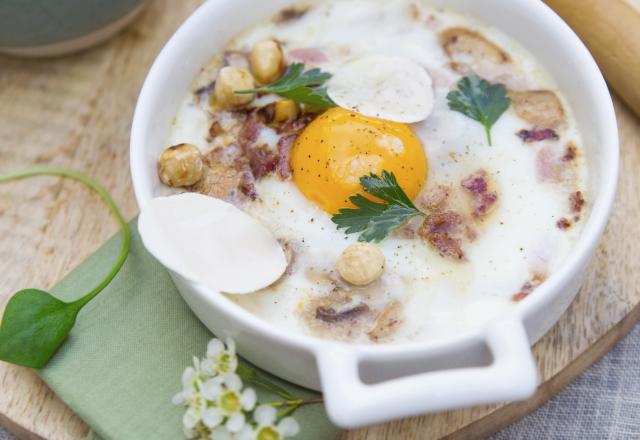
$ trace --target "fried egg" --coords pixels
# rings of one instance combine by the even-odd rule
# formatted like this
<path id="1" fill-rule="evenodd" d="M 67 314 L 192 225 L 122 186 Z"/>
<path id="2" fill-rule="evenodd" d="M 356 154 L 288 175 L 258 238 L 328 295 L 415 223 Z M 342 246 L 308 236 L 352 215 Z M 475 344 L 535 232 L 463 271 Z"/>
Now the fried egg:
<path id="1" fill-rule="evenodd" d="M 398 176 L 398 182 L 411 198 L 416 197 L 427 179 L 427 161 L 424 148 L 421 142 L 408 125 L 366 116 L 340 107 L 336 107 L 323 113 L 308 126 L 297 139 L 291 157 L 291 167 L 293 171 L 294 181 L 298 188 L 306 197 L 328 213 L 334 214 L 341 208 L 352 207 L 348 197 L 361 192 L 360 177 L 371 174 L 379 175 L 384 170 L 391 172 Z"/>

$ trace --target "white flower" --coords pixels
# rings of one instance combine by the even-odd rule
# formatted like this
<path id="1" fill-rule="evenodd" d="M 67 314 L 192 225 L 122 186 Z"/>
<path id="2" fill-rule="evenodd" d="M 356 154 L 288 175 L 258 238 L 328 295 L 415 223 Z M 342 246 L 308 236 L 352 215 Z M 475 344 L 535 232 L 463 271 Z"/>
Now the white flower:
<path id="1" fill-rule="evenodd" d="M 206 358 L 202 361 L 201 366 L 203 373 L 210 376 L 221 375 L 235 372 L 237 368 L 238 362 L 235 349 L 235 342 L 229 338 L 227 340 L 226 346 L 218 339 L 213 338 L 208 344 L 207 349 Z"/>
<path id="2" fill-rule="evenodd" d="M 226 345 L 216 338 L 208 343 L 206 359 L 193 358 L 193 367 L 186 368 L 182 376 L 182 390 L 171 399 L 175 405 L 185 405 L 187 409 L 183 417 L 183 430 L 185 437 L 190 439 L 213 440 L 280 440 L 296 435 L 299 431 L 299 424 L 291 417 L 284 418 L 277 423 L 277 411 L 272 405 L 262 405 L 256 408 L 257 397 L 255 390 L 248 387 L 244 388 L 241 378 L 235 373 L 238 363 L 233 340 L 229 339 Z"/>
<path id="3" fill-rule="evenodd" d="M 221 426 L 212 431 L 210 438 L 213 440 L 232 440 L 232 434 L 224 427 Z"/>
<path id="4" fill-rule="evenodd" d="M 225 426 L 228 431 L 234 433 L 241 431 L 245 427 L 246 419 L 244 412 L 250 412 L 255 406 L 257 398 L 255 391 L 251 388 L 242 389 L 243 385 L 239 376 L 233 373 L 222 376 L 218 376 L 208 380 L 202 387 L 202 394 L 207 401 L 214 403 L 214 407 L 206 410 L 210 417 L 204 422 L 211 428 L 221 424 L 224 418 L 227 418 Z"/>
<path id="5" fill-rule="evenodd" d="M 255 430 L 255 440 L 279 440 L 297 435 L 299 431 L 299 426 L 297 421 L 291 417 L 283 418 L 276 426 L 275 423 L 277 416 L 277 412 L 275 408 L 269 405 L 259 405 L 254 412 L 254 420 L 258 423 L 258 427 Z"/>
<path id="6" fill-rule="evenodd" d="M 172 403 L 176 405 L 187 405 L 194 399 L 202 385 L 199 371 L 192 367 L 189 367 L 184 370 L 182 377 L 182 382 L 183 390 L 172 397 Z"/>
<path id="7" fill-rule="evenodd" d="M 198 393 L 189 403 L 188 408 L 183 417 L 183 428 L 185 432 L 193 433 L 198 424 L 202 421 L 204 415 L 205 409 L 205 403 L 201 396 Z M 196 435 L 192 435 L 191 439 L 192 437 Z"/>

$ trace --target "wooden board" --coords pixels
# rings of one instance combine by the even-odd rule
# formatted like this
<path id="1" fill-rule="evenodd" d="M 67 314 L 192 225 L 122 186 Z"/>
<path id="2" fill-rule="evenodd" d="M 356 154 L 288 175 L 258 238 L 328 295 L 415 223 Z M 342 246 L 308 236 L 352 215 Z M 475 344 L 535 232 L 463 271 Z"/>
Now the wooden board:
<path id="1" fill-rule="evenodd" d="M 201 0 L 155 0 L 134 26 L 107 44 L 71 57 L 38 61 L 13 59 L 0 56 L 0 170 L 9 170 L 36 164 L 54 164 L 74 168 L 93 176 L 108 187 L 128 218 L 137 213 L 129 176 L 128 151 L 130 125 L 134 104 L 148 68 L 163 44 Z M 640 236 L 640 199 L 637 194 L 640 181 L 640 122 L 622 104 L 616 102 L 622 140 L 622 175 L 615 210 L 603 242 L 592 265 L 588 281 L 569 311 L 534 348 L 543 383 L 535 397 L 524 403 L 487 406 L 420 417 L 341 434 L 340 440 L 373 439 L 435 439 L 445 437 L 459 439 L 481 438 L 520 418 L 547 400 L 608 350 L 640 320 L 640 290 L 639 251 L 633 239 Z M 0 274 L 0 304 L 4 303 L 11 293 L 25 287 L 50 287 L 86 258 L 118 229 L 96 196 L 77 183 L 44 177 L 0 186 Z M 0 423 L 22 439 L 74 439 L 85 434 L 88 428 L 31 371 L 0 362 Z"/>

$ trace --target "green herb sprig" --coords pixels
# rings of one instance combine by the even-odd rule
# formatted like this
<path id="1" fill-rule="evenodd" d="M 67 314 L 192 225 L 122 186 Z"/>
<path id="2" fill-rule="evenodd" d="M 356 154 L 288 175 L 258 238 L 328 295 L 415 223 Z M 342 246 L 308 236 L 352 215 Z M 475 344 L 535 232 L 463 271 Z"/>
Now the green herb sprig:
<path id="1" fill-rule="evenodd" d="M 55 175 L 71 178 L 81 182 L 97 192 L 116 218 L 122 229 L 123 243 L 117 260 L 108 274 L 97 286 L 77 300 L 70 302 L 61 301 L 45 291 L 34 289 L 26 289 L 18 292 L 8 301 L 0 327 L 0 360 L 31 368 L 42 368 L 57 351 L 67 337 L 75 323 L 78 312 L 107 286 L 117 274 L 125 261 L 130 247 L 130 234 L 125 220 L 109 193 L 96 181 L 80 173 L 70 170 L 52 167 L 37 167 L 0 175 L 0 183 L 38 175 Z"/>
<path id="2" fill-rule="evenodd" d="M 332 221 L 337 224 L 338 229 L 345 229 L 346 234 L 360 233 L 358 240 L 369 242 L 380 242 L 392 232 L 413 217 L 427 215 L 416 207 L 399 185 L 394 174 L 383 170 L 380 176 L 373 174 L 359 178 L 361 185 L 367 193 L 382 200 L 382 203 L 373 201 L 360 194 L 351 196 L 349 200 L 358 208 L 350 208 L 340 209 L 338 214 L 332 216 Z"/>
<path id="3" fill-rule="evenodd" d="M 295 63 L 290 65 L 282 77 L 278 80 L 264 87 L 251 90 L 236 91 L 235 94 L 266 93 L 272 93 L 315 108 L 324 109 L 335 107 L 335 103 L 331 100 L 327 94 L 326 82 L 331 78 L 331 74 L 317 69 L 312 69 L 304 72 L 305 67 L 303 63 Z"/>
<path id="4" fill-rule="evenodd" d="M 487 137 L 488 144 L 492 146 L 491 132 L 491 128 L 504 112 L 509 108 L 511 102 L 504 84 L 492 84 L 478 76 L 474 74 L 463 78 L 457 84 L 458 90 L 452 91 L 447 95 L 448 105 L 451 110 L 459 112 L 479 122 L 484 126 Z"/>

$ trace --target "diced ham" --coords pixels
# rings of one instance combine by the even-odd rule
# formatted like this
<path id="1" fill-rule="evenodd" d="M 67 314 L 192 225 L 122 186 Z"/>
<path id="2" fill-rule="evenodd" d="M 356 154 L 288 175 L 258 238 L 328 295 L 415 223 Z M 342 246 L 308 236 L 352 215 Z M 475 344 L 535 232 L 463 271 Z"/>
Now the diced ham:
<path id="1" fill-rule="evenodd" d="M 558 140 L 559 138 L 558 134 L 552 129 L 547 129 L 529 130 L 523 129 L 517 133 L 517 136 L 521 138 L 523 142 L 527 143 L 531 143 L 536 142 L 547 140 Z"/>
<path id="2" fill-rule="evenodd" d="M 418 234 L 425 239 L 439 251 L 442 256 L 449 257 L 459 260 L 464 259 L 464 253 L 461 247 L 461 240 L 455 237 L 459 235 L 463 221 L 463 217 L 458 213 L 451 211 L 437 212 L 427 216 L 419 230 Z"/>
<path id="3" fill-rule="evenodd" d="M 289 134 L 298 133 L 307 127 L 317 116 L 316 114 L 306 113 L 293 120 L 285 122 L 276 127 L 277 134 Z"/>
<path id="4" fill-rule="evenodd" d="M 275 153 L 269 149 L 267 145 L 263 145 L 258 147 L 252 147 L 247 150 L 247 156 L 252 173 L 255 179 L 260 179 L 275 171 L 279 159 Z"/>
<path id="5" fill-rule="evenodd" d="M 472 216 L 477 219 L 481 219 L 491 212 L 495 207 L 499 197 L 495 191 L 489 191 L 489 186 L 487 173 L 483 170 L 479 170 L 466 178 L 461 183 L 462 187 L 470 193 L 472 197 L 473 208 L 472 212 Z"/>
<path id="6" fill-rule="evenodd" d="M 290 163 L 290 159 L 291 151 L 295 143 L 297 135 L 287 135 L 280 138 L 277 145 L 278 157 L 278 161 L 276 167 L 277 171 L 281 178 L 286 180 L 291 178 L 292 174 Z"/>
<path id="7" fill-rule="evenodd" d="M 536 170 L 538 179 L 543 182 L 559 182 L 562 177 L 563 166 L 553 149 L 549 148 L 544 148 L 539 150 L 536 157 Z"/>
<path id="8" fill-rule="evenodd" d="M 328 61 L 326 54 L 321 50 L 317 48 L 299 48 L 297 49 L 293 49 L 288 52 L 288 58 L 297 61 L 304 63 L 306 68 L 318 65 L 324 63 Z"/>
<path id="9" fill-rule="evenodd" d="M 238 137 L 238 141 L 241 147 L 243 147 L 246 151 L 253 146 L 256 142 L 260 134 L 261 126 L 258 113 L 257 111 L 252 111 L 248 116 L 241 128 Z"/>
<path id="10" fill-rule="evenodd" d="M 246 161 L 240 168 L 240 173 L 241 179 L 239 187 L 241 192 L 246 196 L 252 200 L 256 200 L 258 198 L 258 194 L 255 185 L 255 178 L 248 163 Z"/>

